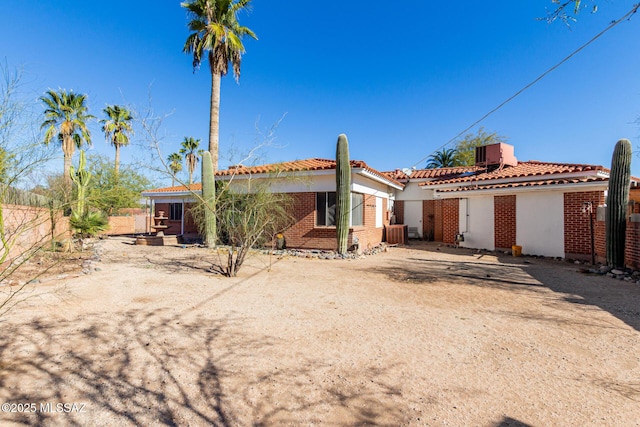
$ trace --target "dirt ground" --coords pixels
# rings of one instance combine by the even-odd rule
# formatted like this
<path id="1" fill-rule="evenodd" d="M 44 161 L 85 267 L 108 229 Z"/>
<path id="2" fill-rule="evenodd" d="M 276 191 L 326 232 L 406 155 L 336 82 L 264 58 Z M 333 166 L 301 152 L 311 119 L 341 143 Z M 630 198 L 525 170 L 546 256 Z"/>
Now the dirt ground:
<path id="1" fill-rule="evenodd" d="M 51 275 L 26 290 L 27 299 L 0 321 L 0 425 L 65 426 L 210 425 L 231 426 L 307 425 L 550 426 L 640 426 L 640 285 L 604 277 L 580 274 L 575 265 L 538 259 L 504 257 L 423 243 L 355 260 L 322 260 L 260 255 L 250 259 L 237 279 L 222 278 L 207 271 L 213 253 L 200 248 L 134 246 L 128 238 L 111 238 L 99 244 L 100 260 L 84 266 L 94 272 Z"/>

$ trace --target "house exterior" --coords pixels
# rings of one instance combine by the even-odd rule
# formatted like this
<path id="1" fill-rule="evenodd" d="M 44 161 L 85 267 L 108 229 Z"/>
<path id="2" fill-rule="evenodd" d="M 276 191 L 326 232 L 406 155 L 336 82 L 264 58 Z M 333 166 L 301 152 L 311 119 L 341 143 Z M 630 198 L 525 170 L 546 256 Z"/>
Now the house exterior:
<path id="1" fill-rule="evenodd" d="M 236 166 L 216 173 L 216 180 L 228 181 L 232 189 L 239 192 L 250 191 L 250 185 L 266 180 L 272 191 L 289 194 L 293 199 L 295 223 L 284 232 L 287 247 L 296 248 L 334 250 L 336 246 L 336 236 L 334 216 L 336 183 L 335 178 L 336 161 L 317 158 L 250 167 Z M 362 161 L 351 160 L 352 175 L 351 179 L 352 207 L 350 218 L 349 246 L 357 242 L 360 249 L 376 246 L 384 240 L 384 228 L 389 222 L 394 191 L 402 191 L 403 184 L 372 168 Z M 154 206 L 153 212 L 163 210 L 167 217 L 165 234 L 189 234 L 198 232 L 188 209 L 196 200 L 201 191 L 201 184 L 192 184 L 189 188 L 182 186 L 162 188 L 146 191 L 142 195 L 149 198 Z"/>
<path id="2" fill-rule="evenodd" d="M 504 251 L 511 251 L 513 246 L 521 246 L 524 254 L 577 259 L 590 259 L 592 252 L 591 221 L 594 229 L 593 236 L 596 255 L 602 261 L 605 251 L 604 222 L 604 208 L 610 170 L 598 165 L 590 165 L 533 161 L 519 162 L 513 154 L 513 148 L 505 143 L 479 148 L 487 150 L 477 154 L 476 166 L 465 168 L 449 168 L 412 171 L 410 175 L 398 170 L 386 173 L 406 185 L 404 192 L 396 196 L 395 206 L 397 218 L 408 225 L 421 228 L 424 238 L 470 248 Z M 632 188 L 637 185 L 638 179 L 632 177 Z"/>
<path id="3" fill-rule="evenodd" d="M 605 203 L 605 194 L 608 184 L 608 170 L 600 166 L 588 165 L 530 162 L 519 162 L 516 166 L 490 171 L 484 171 L 455 178 L 429 182 L 422 185 L 425 190 L 433 192 L 433 200 L 426 202 L 435 209 L 440 205 L 446 219 L 443 223 L 443 241 L 453 242 L 458 234 L 464 236 L 459 244 L 464 247 L 498 250 L 510 250 L 515 245 L 521 246 L 524 254 L 566 258 L 585 258 L 591 254 L 590 219 L 587 207 L 589 203 L 593 212 Z"/>
<path id="4" fill-rule="evenodd" d="M 513 246 L 521 246 L 523 254 L 576 259 L 591 259 L 593 249 L 601 262 L 605 255 L 604 207 L 609 176 L 609 169 L 595 165 L 532 161 L 518 162 L 513 153 L 513 147 L 506 144 L 479 147 L 476 166 L 419 170 L 379 172 L 362 161 L 352 161 L 352 210 L 349 246 L 357 240 L 363 250 L 385 240 L 385 226 L 395 223 L 408 225 L 409 237 L 479 249 L 511 251 Z M 252 167 L 234 167 L 217 173 L 217 180 L 229 180 L 237 191 L 249 191 L 246 184 L 268 178 L 272 191 L 290 194 L 293 198 L 295 224 L 284 232 L 288 247 L 333 250 L 336 244 L 332 213 L 335 208 L 335 160 L 309 159 Z M 196 233 L 195 226 L 188 213 L 189 204 L 195 201 L 192 191 L 200 192 L 200 183 L 188 190 L 184 187 L 171 187 L 142 193 L 151 199 L 156 210 L 164 210 L 169 216 L 167 233 L 180 234 Z M 629 241 L 637 241 L 640 234 L 640 214 L 630 216 Z M 640 265 L 640 243 L 637 249 L 630 249 L 629 265 Z M 636 212 L 640 212 L 640 197 L 635 189 L 640 179 L 632 178 L 631 200 L 638 199 Z"/>

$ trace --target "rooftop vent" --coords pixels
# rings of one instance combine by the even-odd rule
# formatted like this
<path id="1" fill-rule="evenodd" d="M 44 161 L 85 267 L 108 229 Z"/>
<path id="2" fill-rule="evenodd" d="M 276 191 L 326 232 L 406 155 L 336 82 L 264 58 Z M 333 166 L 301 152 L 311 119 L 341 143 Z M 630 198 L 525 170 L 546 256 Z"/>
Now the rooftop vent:
<path id="1" fill-rule="evenodd" d="M 504 143 L 493 144 L 484 146 L 476 147 L 476 160 L 475 165 L 480 167 L 499 166 L 517 166 L 518 162 L 514 154 L 514 146 Z"/>

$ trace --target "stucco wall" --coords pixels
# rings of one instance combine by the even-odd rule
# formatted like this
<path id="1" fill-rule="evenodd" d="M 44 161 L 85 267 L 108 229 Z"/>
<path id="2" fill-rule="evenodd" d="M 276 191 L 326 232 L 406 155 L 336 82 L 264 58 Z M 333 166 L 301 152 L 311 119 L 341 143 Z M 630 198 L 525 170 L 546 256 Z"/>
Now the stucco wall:
<path id="1" fill-rule="evenodd" d="M 459 218 L 461 229 L 467 213 L 466 208 L 469 214 L 467 224 L 468 229 L 464 236 L 464 241 L 460 245 L 464 247 L 483 249 L 494 250 L 494 203 L 493 196 L 484 196 L 482 197 L 472 197 L 468 198 L 466 203 L 460 203 L 460 211 Z"/>
<path id="2" fill-rule="evenodd" d="M 2 212 L 4 223 L 4 237 L 8 242 L 8 247 L 0 246 L 0 260 L 9 261 L 23 254 L 30 254 L 47 244 L 52 238 L 61 241 L 67 239 L 71 236 L 68 218 L 63 216 L 61 212 L 57 212 L 54 217 L 55 225 L 52 233 L 52 222 L 49 209 L 33 207 L 2 204 Z"/>
<path id="3" fill-rule="evenodd" d="M 433 199 L 433 190 L 426 190 L 422 187 L 419 186 L 419 182 L 407 182 L 404 189 L 402 191 L 398 190 L 395 192 L 395 196 L 396 200 L 428 200 Z"/>
<path id="4" fill-rule="evenodd" d="M 564 196 L 562 192 L 544 191 L 546 192 L 524 193 L 518 194 L 516 200 L 516 244 L 522 247 L 523 254 L 564 257 Z"/>
<path id="5" fill-rule="evenodd" d="M 408 225 L 409 228 L 416 227 L 418 234 L 422 239 L 423 235 L 423 205 L 422 201 L 408 201 L 404 201 L 404 224 Z"/>

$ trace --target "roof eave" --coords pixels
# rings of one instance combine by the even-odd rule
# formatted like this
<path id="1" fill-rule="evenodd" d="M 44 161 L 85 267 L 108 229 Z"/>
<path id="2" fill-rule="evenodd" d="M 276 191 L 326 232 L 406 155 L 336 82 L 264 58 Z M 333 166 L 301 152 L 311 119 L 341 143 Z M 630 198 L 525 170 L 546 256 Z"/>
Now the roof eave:
<path id="1" fill-rule="evenodd" d="M 352 172 L 362 175 L 368 178 L 381 183 L 398 190 L 404 190 L 404 186 L 402 184 L 394 182 L 370 171 L 364 168 L 352 168 Z"/>
<path id="2" fill-rule="evenodd" d="M 486 189 L 481 188 L 457 191 L 440 192 L 434 189 L 434 198 L 439 199 L 461 198 L 465 195 L 473 196 L 478 195 L 505 194 L 505 193 L 524 192 L 565 190 L 582 191 L 589 189 L 606 190 L 608 186 L 608 181 L 598 181 L 596 182 L 568 183 L 569 184 L 546 184 L 526 186 Z"/>

